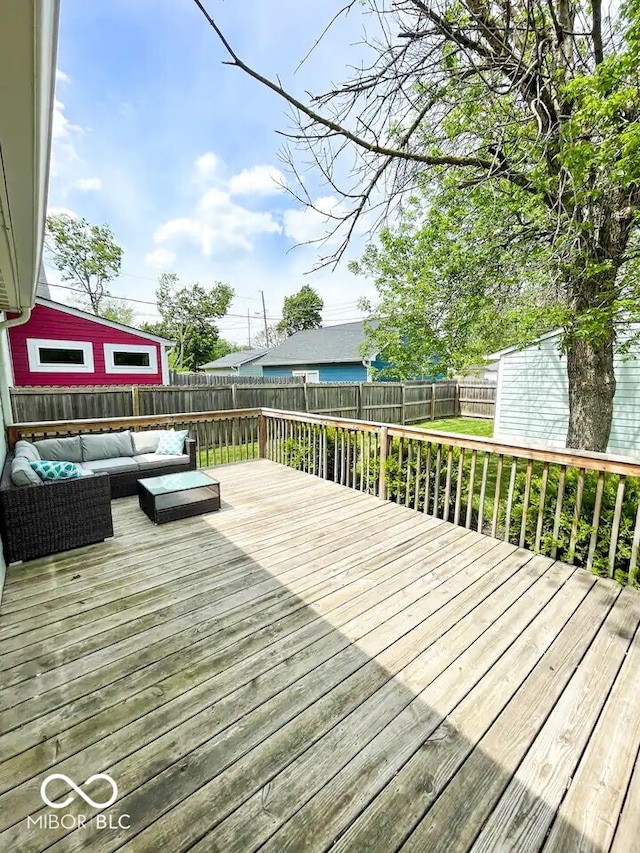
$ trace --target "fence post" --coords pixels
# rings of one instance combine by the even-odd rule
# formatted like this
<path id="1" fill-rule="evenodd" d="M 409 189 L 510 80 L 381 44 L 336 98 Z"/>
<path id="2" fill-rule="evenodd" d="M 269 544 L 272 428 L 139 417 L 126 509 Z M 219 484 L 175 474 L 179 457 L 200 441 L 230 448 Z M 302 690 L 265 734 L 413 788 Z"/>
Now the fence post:
<path id="1" fill-rule="evenodd" d="M 232 383 L 231 387 L 232 393 L 232 406 L 233 410 L 238 408 L 237 401 L 237 385 L 236 383 Z"/>
<path id="2" fill-rule="evenodd" d="M 386 426 L 382 426 L 380 434 L 379 471 L 378 492 L 378 497 L 383 500 L 386 500 L 387 496 L 386 479 L 386 464 L 388 453 L 389 444 L 388 429 Z"/>
<path id="3" fill-rule="evenodd" d="M 460 386 L 457 380 L 454 391 L 454 408 L 455 416 L 458 417 L 461 415 L 460 394 Z"/>
<path id="4" fill-rule="evenodd" d="M 267 438 L 266 419 L 265 415 L 261 412 L 258 417 L 258 454 L 259 458 L 267 458 L 267 454 L 266 450 L 267 446 Z"/>
<path id="5" fill-rule="evenodd" d="M 303 385 L 304 408 L 305 413 L 309 413 L 308 387 L 307 385 L 306 378 L 305 379 Z"/>
<path id="6" fill-rule="evenodd" d="M 404 426 L 406 423 L 406 389 L 404 381 L 401 387 L 401 422 Z"/>
<path id="7" fill-rule="evenodd" d="M 139 386 L 132 386 L 131 390 L 132 404 L 132 416 L 140 416 L 140 409 Z"/>
<path id="8" fill-rule="evenodd" d="M 363 383 L 359 381 L 357 389 L 357 418 L 361 420 L 363 419 L 363 410 L 362 406 L 363 390 Z"/>
<path id="9" fill-rule="evenodd" d="M 435 383 L 432 383 L 431 388 L 430 414 L 430 420 L 435 420 L 436 408 L 436 387 Z"/>

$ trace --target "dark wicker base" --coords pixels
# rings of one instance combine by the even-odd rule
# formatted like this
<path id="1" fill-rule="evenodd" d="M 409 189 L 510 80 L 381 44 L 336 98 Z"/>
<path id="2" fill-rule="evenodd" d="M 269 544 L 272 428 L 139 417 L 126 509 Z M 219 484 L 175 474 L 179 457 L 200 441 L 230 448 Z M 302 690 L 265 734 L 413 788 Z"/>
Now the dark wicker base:
<path id="1" fill-rule="evenodd" d="M 24 486 L 16 488 L 0 489 L 0 522 L 5 562 L 9 564 L 33 559 L 96 543 L 113 536 L 109 477 L 105 473 L 84 478 L 58 481 L 39 486 Z"/>
<path id="2" fill-rule="evenodd" d="M 221 506 L 220 485 L 212 481 L 211 487 L 205 486 L 195 489 L 179 491 L 163 495 L 154 495 L 145 488 L 142 484 L 138 483 L 138 495 L 140 507 L 150 520 L 156 524 L 160 524 L 191 517 L 219 510 Z"/>

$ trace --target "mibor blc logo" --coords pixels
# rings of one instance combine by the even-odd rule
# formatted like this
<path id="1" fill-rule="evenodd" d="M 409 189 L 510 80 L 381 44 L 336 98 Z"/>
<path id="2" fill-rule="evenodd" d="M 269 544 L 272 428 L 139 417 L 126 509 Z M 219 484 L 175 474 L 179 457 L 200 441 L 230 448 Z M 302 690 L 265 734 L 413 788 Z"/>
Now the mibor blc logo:
<path id="1" fill-rule="evenodd" d="M 41 797 L 44 803 L 53 808 L 59 809 L 67 807 L 74 799 L 73 794 L 69 794 L 65 799 L 59 802 L 55 802 L 48 798 L 46 791 L 49 784 L 54 780 L 58 779 L 64 782 L 68 785 L 89 805 L 94 808 L 99 809 L 110 807 L 116 800 L 118 795 L 118 787 L 114 780 L 107 774 L 97 774 L 93 775 L 87 779 L 85 785 L 89 786 L 94 782 L 101 779 L 106 781 L 110 786 L 112 790 L 111 798 L 104 802 L 97 802 L 90 797 L 67 776 L 63 774 L 51 774 L 43 780 L 40 790 Z"/>
<path id="2" fill-rule="evenodd" d="M 55 773 L 46 777 L 40 785 L 40 794 L 43 802 L 52 809 L 59 810 L 66 808 L 79 796 L 90 808 L 103 810 L 107 809 L 114 804 L 118 796 L 118 786 L 110 775 L 103 773 L 94 774 L 87 779 L 83 785 L 85 789 L 99 783 L 92 791 L 92 797 L 65 774 Z M 96 814 L 92 816 L 68 813 L 62 814 L 58 813 L 41 814 L 37 817 L 27 817 L 27 826 L 42 829 L 56 830 L 93 829 L 128 829 L 130 825 L 130 815 Z M 60 799 L 51 799 L 48 793 L 49 784 L 57 780 L 63 782 L 73 790 Z M 105 783 L 109 786 L 110 796 L 105 800 L 94 799 L 97 789 L 105 796 Z"/>

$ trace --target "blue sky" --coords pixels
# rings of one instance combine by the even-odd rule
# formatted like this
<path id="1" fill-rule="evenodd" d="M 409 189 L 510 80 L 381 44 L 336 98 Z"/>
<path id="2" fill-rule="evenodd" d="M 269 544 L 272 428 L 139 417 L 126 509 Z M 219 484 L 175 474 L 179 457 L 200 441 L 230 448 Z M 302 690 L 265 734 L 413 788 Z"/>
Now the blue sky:
<path id="1" fill-rule="evenodd" d="M 223 65 L 223 50 L 192 0 L 62 0 L 49 209 L 64 209 L 112 228 L 124 252 L 121 278 L 111 286 L 113 294 L 152 302 L 157 278 L 162 271 L 175 271 L 184 283 L 226 281 L 238 294 L 229 312 L 241 315 L 252 314 L 252 329 L 259 330 L 260 289 L 264 289 L 269 317 L 278 318 L 284 296 L 310 282 L 326 301 L 325 322 L 347 321 L 360 316 L 355 304 L 359 295 L 372 296 L 371 284 L 348 273 L 345 261 L 361 254 L 363 243 L 354 244 L 338 271 L 323 270 L 306 277 L 321 250 L 310 247 L 293 248 L 297 242 L 321 236 L 327 228 L 318 214 L 304 208 L 278 186 L 275 179 L 292 181 L 278 157 L 282 141 L 275 131 L 288 128 L 286 106 L 280 99 L 236 69 Z M 206 0 L 239 54 L 265 74 L 280 74 L 284 83 L 301 95 L 306 89 L 316 92 L 345 77 L 347 63 L 353 62 L 362 25 L 357 13 L 338 25 L 299 71 L 295 69 L 333 14 L 343 5 L 339 2 L 303 3 L 293 0 Z M 305 175 L 306 188 L 323 209 L 338 202 L 315 173 Z M 219 322 L 223 335 L 240 343 L 247 343 L 247 319 L 229 317 Z M 136 305 L 138 320 L 153 319 L 153 305 Z M 57 289 L 54 297 L 69 302 L 70 293 Z M 51 281 L 59 280 L 55 270 L 49 270 Z"/>

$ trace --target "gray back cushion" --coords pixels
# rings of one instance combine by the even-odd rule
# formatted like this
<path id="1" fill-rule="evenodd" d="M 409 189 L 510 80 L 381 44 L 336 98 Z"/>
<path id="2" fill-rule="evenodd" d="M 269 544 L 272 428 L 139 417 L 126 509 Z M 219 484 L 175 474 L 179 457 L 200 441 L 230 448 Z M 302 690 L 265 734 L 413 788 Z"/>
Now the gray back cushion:
<path id="1" fill-rule="evenodd" d="M 123 432 L 86 435 L 80 436 L 82 451 L 82 460 L 87 462 L 114 458 L 131 457 L 135 454 L 130 431 Z"/>
<path id="2" fill-rule="evenodd" d="M 80 437 L 71 437 L 67 438 L 57 438 L 47 439 L 35 442 L 34 445 L 42 460 L 51 461 L 58 461 L 79 462 L 83 461 L 82 456 Z"/>
<path id="3" fill-rule="evenodd" d="M 38 474 L 31 468 L 30 460 L 24 457 L 14 457 L 11 464 L 11 479 L 14 484 L 18 486 L 41 485 L 42 481 Z M 37 524 L 37 519 L 34 519 L 34 524 Z"/>
<path id="4" fill-rule="evenodd" d="M 165 431 L 163 430 L 148 430 L 150 431 L 133 432 L 132 436 L 135 455 L 140 455 L 150 453 L 154 453 L 157 449 L 160 438 Z"/>
<path id="5" fill-rule="evenodd" d="M 37 461 L 41 458 L 35 445 L 25 440 L 18 440 L 15 445 L 14 454 L 15 458 L 22 458 L 31 461 Z"/>

